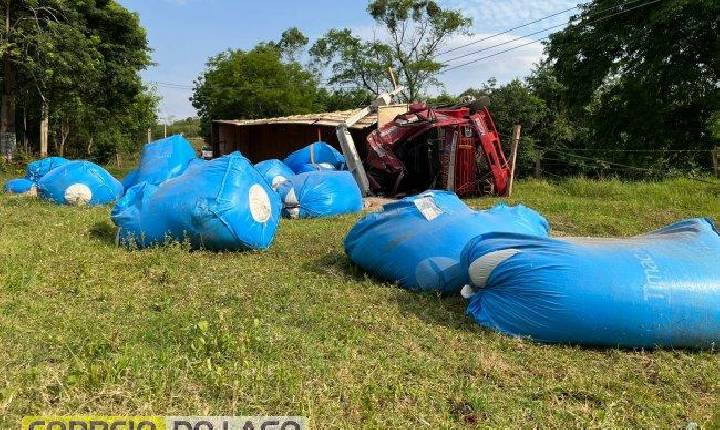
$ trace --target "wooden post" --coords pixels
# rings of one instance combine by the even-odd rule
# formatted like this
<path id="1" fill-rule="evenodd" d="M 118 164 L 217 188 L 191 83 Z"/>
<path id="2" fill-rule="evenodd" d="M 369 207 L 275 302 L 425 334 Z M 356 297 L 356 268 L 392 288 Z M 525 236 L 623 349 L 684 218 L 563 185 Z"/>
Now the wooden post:
<path id="1" fill-rule="evenodd" d="M 511 155 L 511 172 L 509 180 L 508 191 L 508 197 L 512 197 L 513 186 L 516 170 L 517 156 L 520 139 L 521 131 L 521 124 L 516 124 L 513 129 L 513 135 Z"/>
<path id="2" fill-rule="evenodd" d="M 397 89 L 398 85 L 398 84 L 394 71 L 392 67 L 388 67 L 389 75 L 390 73 L 391 80 L 393 84 L 393 89 Z"/>
<path id="3" fill-rule="evenodd" d="M 48 145 L 49 123 L 49 107 L 47 101 L 43 99 L 41 111 L 40 136 L 40 155 L 42 158 L 47 157 L 48 153 Z"/>
<path id="4" fill-rule="evenodd" d="M 711 151 L 714 173 L 716 177 L 720 177 L 720 147 L 718 147 Z"/>

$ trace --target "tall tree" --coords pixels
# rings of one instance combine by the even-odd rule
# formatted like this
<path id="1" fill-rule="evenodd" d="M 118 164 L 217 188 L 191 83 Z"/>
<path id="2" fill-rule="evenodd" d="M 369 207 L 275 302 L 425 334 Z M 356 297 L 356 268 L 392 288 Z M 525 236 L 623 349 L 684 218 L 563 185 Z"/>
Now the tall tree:
<path id="1" fill-rule="evenodd" d="M 588 137 L 595 148 L 641 149 L 645 152 L 617 152 L 615 159 L 631 165 L 656 168 L 685 167 L 696 162 L 707 164 L 709 160 L 705 153 L 676 151 L 687 149 L 709 149 L 714 143 L 706 128 L 711 114 L 720 108 L 720 5 L 717 0 L 666 0 L 641 7 L 628 6 L 624 0 L 594 0 L 584 5 L 578 21 L 550 38 L 548 52 L 560 84 L 573 90 L 566 95 L 572 114 L 583 121 L 593 133 Z M 618 15 L 611 16 L 603 10 L 610 9 Z"/>
<path id="2" fill-rule="evenodd" d="M 295 62 L 283 62 L 281 51 L 269 44 L 261 44 L 249 51 L 237 50 L 229 50 L 209 59 L 206 71 L 196 80 L 192 103 L 199 113 L 202 123 L 203 135 L 208 135 L 211 120 L 221 118 L 257 118 L 307 113 L 311 113 L 314 109 L 318 89 L 314 75 Z"/>
<path id="3" fill-rule="evenodd" d="M 38 99 L 38 103 L 24 102 L 24 108 L 35 106 L 39 108 L 41 155 L 47 152 L 46 142 L 48 130 L 54 137 L 56 152 L 63 153 L 72 134 L 93 136 L 100 126 L 107 127 L 106 119 L 125 115 L 143 91 L 139 71 L 150 64 L 149 51 L 145 30 L 140 26 L 138 17 L 112 0 L 87 0 L 81 1 L 59 0 L 6 0 L 5 5 L 10 12 L 9 24 L 2 35 L 4 59 L 11 64 L 11 68 L 3 67 L 3 73 L 16 72 L 17 80 L 4 80 L 4 92 L 10 94 L 21 92 L 28 97 Z M 12 109 L 3 107 L 2 117 L 16 116 Z"/>
<path id="4" fill-rule="evenodd" d="M 366 41 L 349 30 L 331 30 L 314 44 L 310 51 L 314 64 L 320 69 L 329 64 L 331 77 L 330 84 L 351 85 L 369 90 L 377 94 L 392 87 L 392 81 L 388 71 L 389 66 L 398 71 L 400 83 L 406 87 L 405 98 L 409 101 L 418 99 L 428 87 L 439 85 L 438 77 L 443 65 L 435 58 L 450 37 L 467 30 L 471 23 L 471 19 L 463 15 L 461 11 L 441 8 L 434 0 L 373 0 L 366 10 L 381 27 L 385 40 Z"/>

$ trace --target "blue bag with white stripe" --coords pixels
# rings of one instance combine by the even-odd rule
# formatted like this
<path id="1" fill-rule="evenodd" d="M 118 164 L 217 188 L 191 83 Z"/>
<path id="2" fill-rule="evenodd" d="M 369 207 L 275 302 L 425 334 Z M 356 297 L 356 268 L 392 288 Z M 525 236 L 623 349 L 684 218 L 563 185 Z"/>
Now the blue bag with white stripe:
<path id="1" fill-rule="evenodd" d="M 553 239 L 514 234 L 491 233 L 482 235 L 471 241 L 463 252 L 462 262 L 475 288 L 462 291 L 470 299 L 467 311 L 479 324 L 510 335 L 530 338 L 539 342 L 582 344 L 627 347 L 700 347 L 711 348 L 720 344 L 720 234 L 709 219 L 689 219 L 641 236 L 624 239 L 561 238 Z"/>

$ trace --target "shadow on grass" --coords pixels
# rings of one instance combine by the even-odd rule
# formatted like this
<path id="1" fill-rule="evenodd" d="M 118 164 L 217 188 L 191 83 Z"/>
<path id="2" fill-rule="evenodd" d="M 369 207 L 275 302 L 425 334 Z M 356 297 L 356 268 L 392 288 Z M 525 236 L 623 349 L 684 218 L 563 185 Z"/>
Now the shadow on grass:
<path id="1" fill-rule="evenodd" d="M 114 225 L 107 221 L 102 221 L 95 224 L 89 231 L 89 235 L 92 239 L 110 246 L 116 247 L 116 236 L 117 230 Z"/>
<path id="2" fill-rule="evenodd" d="M 325 254 L 317 259 L 306 262 L 302 265 L 303 269 L 319 274 L 326 275 L 336 278 L 339 276 L 349 278 L 354 281 L 361 282 L 366 280 L 368 276 L 361 269 L 354 265 L 344 253 L 335 251 Z"/>
<path id="3" fill-rule="evenodd" d="M 465 317 L 466 300 L 459 295 L 442 295 L 438 293 L 426 292 L 424 293 L 406 290 L 396 284 L 379 279 L 353 264 L 349 258 L 342 252 L 332 252 L 304 264 L 303 268 L 311 272 L 329 276 L 334 278 L 343 277 L 358 282 L 364 282 L 369 281 L 394 291 L 389 296 L 389 300 L 395 303 L 398 309 L 404 314 L 417 317 L 425 322 L 450 328 L 465 331 L 472 327 L 472 321 Z"/>

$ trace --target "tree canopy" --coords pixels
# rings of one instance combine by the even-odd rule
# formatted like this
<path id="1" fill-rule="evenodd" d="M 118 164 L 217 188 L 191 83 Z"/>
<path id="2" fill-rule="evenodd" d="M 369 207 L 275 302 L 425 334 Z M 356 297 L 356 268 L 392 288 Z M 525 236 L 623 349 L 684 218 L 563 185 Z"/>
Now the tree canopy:
<path id="1" fill-rule="evenodd" d="M 112 0 L 86 0 L 81 2 L 66 0 L 13 0 L 5 2 L 3 8 L 9 15 L 8 25 L 1 32 L 4 76 L 15 75 L 17 79 L 5 80 L 3 86 L 4 98 L 14 100 L 3 104 L 3 117 L 16 116 L 14 123 L 22 124 L 23 146 L 34 146 L 31 142 L 39 138 L 38 123 L 45 119 L 49 121 L 50 137 L 58 154 L 64 154 L 67 144 L 71 143 L 73 152 L 79 155 L 105 157 L 131 145 L 130 141 L 139 143 L 143 127 L 154 123 L 157 100 L 143 85 L 138 72 L 150 64 L 150 52 L 145 31 L 136 15 Z"/>
<path id="2" fill-rule="evenodd" d="M 439 86 L 438 76 L 443 66 L 436 58 L 439 51 L 451 36 L 464 32 L 470 27 L 471 19 L 463 15 L 461 11 L 441 8 L 435 1 L 421 0 L 375 0 L 368 3 L 367 12 L 383 30 L 380 37 L 368 42 L 348 29 L 332 29 L 314 43 L 310 51 L 314 66 L 320 70 L 327 68 L 330 75 L 329 84 L 342 85 L 365 89 L 377 94 L 394 87 L 388 68 L 392 68 L 398 72 L 399 83 L 407 88 L 403 96 L 409 101 L 419 99 L 431 86 Z"/>
<path id="3" fill-rule="evenodd" d="M 323 86 L 313 69 L 298 62 L 309 39 L 296 28 L 291 28 L 283 33 L 279 42 L 264 42 L 247 51 L 237 49 L 224 52 L 209 59 L 204 72 L 196 81 L 192 99 L 193 106 L 198 110 L 203 135 L 208 136 L 211 121 L 215 119 L 248 119 L 283 116 L 363 107 L 371 102 L 372 98 L 366 89 L 332 89 Z"/>
<path id="4" fill-rule="evenodd" d="M 687 167 L 696 163 L 707 164 L 709 157 L 699 150 L 709 150 L 716 142 L 709 130 L 713 123 L 711 119 L 720 108 L 720 2 L 713 0 L 668 0 L 637 8 L 628 8 L 623 0 L 595 0 L 585 5 L 577 21 L 551 37 L 547 49 L 558 83 L 572 90 L 563 95 L 573 116 L 589 131 L 584 146 L 601 150 L 641 149 L 645 152 L 618 152 L 615 158 L 627 164 L 656 168 Z M 595 18 L 603 11 L 610 8 L 618 14 L 608 19 Z"/>

